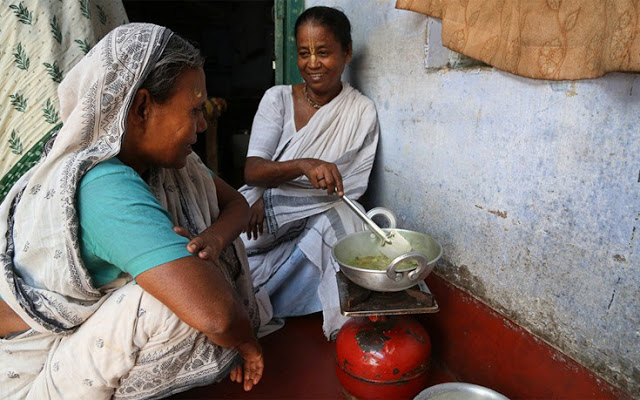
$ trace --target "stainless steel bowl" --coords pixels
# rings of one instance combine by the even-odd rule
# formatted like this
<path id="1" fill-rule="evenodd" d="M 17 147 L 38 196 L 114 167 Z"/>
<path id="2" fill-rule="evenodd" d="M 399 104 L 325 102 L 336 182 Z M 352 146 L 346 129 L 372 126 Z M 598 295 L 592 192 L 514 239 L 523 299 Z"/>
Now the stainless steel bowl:
<path id="1" fill-rule="evenodd" d="M 360 268 L 353 265 L 354 260 L 358 257 L 376 256 L 380 254 L 381 241 L 376 235 L 369 231 L 356 232 L 340 239 L 332 249 L 332 255 L 339 264 L 344 275 L 359 286 L 375 291 L 392 292 L 408 289 L 427 277 L 432 271 L 436 263 L 442 254 L 442 247 L 437 241 L 425 234 L 408 230 L 396 229 L 400 234 L 411 243 L 412 251 L 399 256 L 392 260 L 386 270 Z M 417 267 L 403 269 L 399 267 L 400 263 L 407 260 L 416 260 L 418 263 Z M 391 229 L 382 229 L 387 235 Z"/>
<path id="2" fill-rule="evenodd" d="M 413 400 L 509 400 L 507 397 L 491 389 L 481 386 L 473 384 L 460 382 L 450 382 L 436 385 L 428 388 L 419 393 Z"/>

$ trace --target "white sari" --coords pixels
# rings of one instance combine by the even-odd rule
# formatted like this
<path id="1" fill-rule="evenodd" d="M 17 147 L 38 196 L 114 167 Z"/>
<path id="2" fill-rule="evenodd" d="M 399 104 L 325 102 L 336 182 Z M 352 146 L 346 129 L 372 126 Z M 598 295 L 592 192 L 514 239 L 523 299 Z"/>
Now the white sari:
<path id="1" fill-rule="evenodd" d="M 335 195 L 327 195 L 326 191 L 315 189 L 304 175 L 275 188 L 244 186 L 239 190 L 251 205 L 262 196 L 264 202 L 266 231 L 258 240 L 248 240 L 243 236 L 249 257 L 249 261 L 263 322 L 271 317 L 271 308 L 268 296 L 261 289 L 288 258 L 297 245 L 307 258 L 320 272 L 318 295 L 322 304 L 324 319 L 323 329 L 326 337 L 330 337 L 346 320 L 340 313 L 336 279 L 335 275 L 339 268 L 331 254 L 331 249 L 339 238 L 362 229 L 362 221 Z M 320 108 L 303 128 L 296 132 L 291 86 L 276 86 L 265 93 L 253 122 L 248 155 L 276 161 L 283 161 L 301 158 L 314 158 L 335 163 L 342 175 L 345 194 L 357 200 L 366 190 L 376 151 L 379 129 L 374 103 L 344 81 L 342 91 L 332 101 Z"/>
<path id="2" fill-rule="evenodd" d="M 99 288 L 94 287 L 80 255 L 79 228 L 76 207 L 76 192 L 82 175 L 96 164 L 118 154 L 124 133 L 128 110 L 134 95 L 160 56 L 172 32 L 165 28 L 149 24 L 128 24 L 115 29 L 101 40 L 66 76 L 59 88 L 63 126 L 45 157 L 14 185 L 0 206 L 0 296 L 33 329 L 0 340 L 0 385 L 4 394 L 14 398 L 156 398 L 221 379 L 237 361 L 237 351 L 213 345 L 201 334 L 178 319 L 165 306 L 131 282 L 130 276 Z M 162 169 L 151 171 L 148 182 L 159 201 L 170 213 L 175 224 L 188 227 L 193 236 L 210 226 L 219 214 L 215 185 L 208 171 L 196 155 L 192 153 L 185 167 L 179 170 Z M 240 263 L 245 272 L 230 282 L 247 307 L 250 316 L 257 325 L 257 312 L 243 245 L 238 238 L 233 249 L 227 249 L 227 264 Z"/>

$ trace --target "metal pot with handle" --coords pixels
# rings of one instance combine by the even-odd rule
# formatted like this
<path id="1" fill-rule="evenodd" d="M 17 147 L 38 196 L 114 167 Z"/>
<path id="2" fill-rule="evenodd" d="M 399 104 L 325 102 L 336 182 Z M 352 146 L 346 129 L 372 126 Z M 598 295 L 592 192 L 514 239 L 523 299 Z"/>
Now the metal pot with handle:
<path id="1" fill-rule="evenodd" d="M 425 234 L 408 230 L 395 229 L 395 218 L 390 211 L 380 206 L 369 211 L 366 215 L 372 219 L 377 216 L 385 217 L 391 227 L 382 229 L 387 234 L 393 229 L 411 243 L 411 251 L 400 255 L 390 260 L 381 267 L 376 268 L 371 265 L 363 265 L 358 261 L 381 257 L 381 261 L 385 259 L 380 250 L 382 244 L 378 236 L 367 230 L 350 234 L 339 240 L 332 249 L 332 256 L 338 263 L 344 275 L 357 285 L 375 291 L 389 292 L 400 291 L 410 288 L 426 278 L 432 271 L 436 263 L 442 254 L 442 247 L 436 240 Z"/>

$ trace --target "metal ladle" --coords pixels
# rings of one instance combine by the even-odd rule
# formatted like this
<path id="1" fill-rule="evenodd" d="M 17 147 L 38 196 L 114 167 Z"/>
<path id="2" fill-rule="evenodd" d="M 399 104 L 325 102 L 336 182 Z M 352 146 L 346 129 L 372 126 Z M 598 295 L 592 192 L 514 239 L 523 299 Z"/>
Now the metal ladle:
<path id="1" fill-rule="evenodd" d="M 380 248 L 380 252 L 392 259 L 400 255 L 408 252 L 412 250 L 411 244 L 401 235 L 394 229 L 387 234 L 370 218 L 358 208 L 354 202 L 345 195 L 343 195 L 342 199 L 372 230 L 383 242 Z"/>

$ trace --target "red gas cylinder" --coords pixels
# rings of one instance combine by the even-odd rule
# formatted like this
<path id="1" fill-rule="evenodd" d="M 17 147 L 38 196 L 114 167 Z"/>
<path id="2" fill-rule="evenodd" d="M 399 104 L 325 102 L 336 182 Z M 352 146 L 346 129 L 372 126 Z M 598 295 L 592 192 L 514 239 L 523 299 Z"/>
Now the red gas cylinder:
<path id="1" fill-rule="evenodd" d="M 411 399 L 427 386 L 427 369 L 429 364 L 431 349 L 430 337 L 422 325 L 410 316 L 371 316 L 352 318 L 343 325 L 336 338 L 336 371 L 343 388 L 358 399 Z"/>

